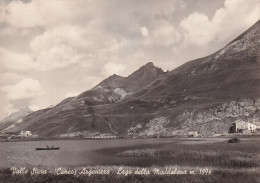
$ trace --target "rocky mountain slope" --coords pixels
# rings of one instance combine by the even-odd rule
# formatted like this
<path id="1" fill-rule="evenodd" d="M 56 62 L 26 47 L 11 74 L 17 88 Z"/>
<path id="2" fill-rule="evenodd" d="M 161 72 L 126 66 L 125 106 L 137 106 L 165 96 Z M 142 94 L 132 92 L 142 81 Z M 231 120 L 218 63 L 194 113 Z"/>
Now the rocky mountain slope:
<path id="1" fill-rule="evenodd" d="M 92 89 L 85 92 L 84 92 L 72 100 L 73 101 L 82 101 L 82 103 L 93 105 L 101 104 L 112 103 L 116 102 L 124 98 L 128 95 L 130 95 L 134 93 L 141 88 L 142 88 L 153 81 L 156 78 L 165 72 L 161 68 L 155 67 L 153 63 L 149 62 L 133 73 L 127 77 L 124 77 L 116 75 L 115 74 L 106 79 L 100 83 Z"/>
<path id="2" fill-rule="evenodd" d="M 258 22 L 223 48 L 215 53 L 206 57 L 191 61 L 171 71 L 166 73 L 149 63 L 138 70 L 126 78 L 115 75 L 108 78 L 92 89 L 81 94 L 77 97 L 66 99 L 52 109 L 47 109 L 35 112 L 27 116 L 22 123 L 10 130 L 17 131 L 27 129 L 41 136 L 82 136 L 89 137 L 106 135 L 115 136 L 141 137 L 168 136 L 182 135 L 192 131 L 196 131 L 200 134 L 205 136 L 214 134 L 227 133 L 232 122 L 239 120 L 247 121 L 259 125 L 260 121 L 260 113 L 259 112 L 260 104 L 260 20 Z"/>
<path id="3" fill-rule="evenodd" d="M 23 123 L 18 126 L 13 126 L 7 130 L 10 131 L 18 131 L 21 129 L 28 129 L 42 135 L 41 133 L 48 135 L 51 134 L 56 133 L 56 129 L 60 131 L 57 133 L 65 133 L 69 132 L 75 128 L 78 130 L 91 129 L 96 129 L 101 131 L 105 130 L 106 132 L 110 133 L 112 129 L 111 124 L 103 118 L 96 114 L 95 106 L 115 103 L 125 98 L 126 98 L 153 81 L 156 78 L 161 75 L 165 74 L 163 70 L 153 65 L 153 63 L 149 62 L 133 73 L 127 77 L 122 77 L 117 75 L 113 75 L 104 80 L 96 86 L 90 90 L 88 90 L 75 97 L 72 97 L 65 99 L 54 107 L 41 110 L 35 112 L 27 116 Z"/>

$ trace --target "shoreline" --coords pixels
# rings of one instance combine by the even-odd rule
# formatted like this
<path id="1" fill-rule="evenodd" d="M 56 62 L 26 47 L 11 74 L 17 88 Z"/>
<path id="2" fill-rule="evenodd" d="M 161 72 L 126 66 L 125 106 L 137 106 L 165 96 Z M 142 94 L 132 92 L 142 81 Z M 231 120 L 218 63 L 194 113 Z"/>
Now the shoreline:
<path id="1" fill-rule="evenodd" d="M 174 139 L 185 139 L 196 140 L 201 139 L 199 140 L 208 139 L 218 139 L 223 138 L 227 139 L 233 137 L 240 137 L 241 139 L 248 138 L 260 137 L 260 134 L 258 133 L 256 134 L 247 135 L 239 134 L 221 135 L 222 136 L 202 137 L 198 136 L 198 137 L 177 136 L 171 137 L 155 137 L 157 138 L 151 137 L 140 137 L 136 138 L 128 137 L 107 138 L 82 138 L 78 137 L 66 138 L 59 137 L 57 138 L 53 137 L 49 138 L 30 138 L 12 139 L 0 139 L 0 143 L 3 142 L 17 142 L 36 141 L 46 141 L 65 140 L 108 140 L 129 139 L 127 140 L 134 139 Z"/>

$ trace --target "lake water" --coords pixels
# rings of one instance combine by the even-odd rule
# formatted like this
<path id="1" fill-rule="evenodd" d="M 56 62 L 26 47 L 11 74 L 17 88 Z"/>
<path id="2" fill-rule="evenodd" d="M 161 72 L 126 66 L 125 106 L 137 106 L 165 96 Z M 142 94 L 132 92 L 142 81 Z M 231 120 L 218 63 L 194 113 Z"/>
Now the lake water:
<path id="1" fill-rule="evenodd" d="M 76 166 L 99 165 L 146 165 L 147 159 L 138 158 L 138 162 L 132 158 L 115 157 L 115 154 L 106 152 L 106 149 L 117 148 L 123 148 L 129 146 L 133 146 L 152 145 L 150 146 L 161 144 L 170 143 L 174 141 L 173 139 L 106 139 L 102 140 L 62 140 L 40 141 L 24 141 L 4 142 L 0 142 L 0 168 L 9 168 L 14 166 L 19 167 L 43 167 L 47 168 L 58 167 L 71 167 Z M 60 150 L 38 151 L 34 149 L 37 147 L 45 147 L 48 146 L 60 147 Z M 154 161 L 159 161 L 155 159 Z"/>

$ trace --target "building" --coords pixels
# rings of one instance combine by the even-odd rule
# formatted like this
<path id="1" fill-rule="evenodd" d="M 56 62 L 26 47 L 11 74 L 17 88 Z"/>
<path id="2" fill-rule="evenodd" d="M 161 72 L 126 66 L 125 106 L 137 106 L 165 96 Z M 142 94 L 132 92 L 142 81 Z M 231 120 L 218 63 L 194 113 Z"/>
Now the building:
<path id="1" fill-rule="evenodd" d="M 197 137 L 198 135 L 197 131 L 191 131 L 193 132 L 188 132 L 188 136 L 193 137 Z"/>
<path id="2" fill-rule="evenodd" d="M 28 137 L 32 136 L 32 133 L 31 132 L 27 130 L 28 131 L 22 131 L 20 132 L 20 136 L 24 137 Z"/>
<path id="3" fill-rule="evenodd" d="M 243 133 L 247 131 L 248 133 L 248 131 L 252 133 L 252 132 L 256 132 L 256 125 L 253 124 L 248 122 L 242 121 L 238 121 L 233 123 L 232 124 L 230 130 L 231 133 Z"/>

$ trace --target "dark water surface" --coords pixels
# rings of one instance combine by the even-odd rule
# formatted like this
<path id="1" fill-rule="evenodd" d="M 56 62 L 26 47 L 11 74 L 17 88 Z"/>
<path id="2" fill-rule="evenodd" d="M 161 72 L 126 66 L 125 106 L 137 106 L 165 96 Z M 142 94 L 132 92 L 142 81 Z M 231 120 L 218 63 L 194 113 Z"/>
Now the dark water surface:
<path id="1" fill-rule="evenodd" d="M 129 146 L 139 146 L 146 145 L 150 146 L 171 143 L 175 140 L 173 139 L 106 139 L 100 140 L 61 140 L 39 141 L 24 141 L 4 142 L 0 142 L 0 168 L 21 167 L 50 167 L 69 167 L 76 166 L 99 165 L 139 165 L 133 163 L 133 158 L 129 158 L 117 157 L 112 153 L 106 153 L 106 148 L 123 148 Z M 48 150 L 38 151 L 34 149 L 37 147 L 46 147 L 47 145 L 51 147 L 52 145 L 56 147 L 60 147 L 60 150 Z M 137 162 L 145 164 L 147 159 L 139 158 Z"/>

